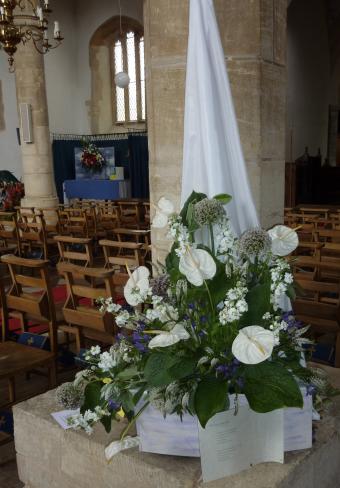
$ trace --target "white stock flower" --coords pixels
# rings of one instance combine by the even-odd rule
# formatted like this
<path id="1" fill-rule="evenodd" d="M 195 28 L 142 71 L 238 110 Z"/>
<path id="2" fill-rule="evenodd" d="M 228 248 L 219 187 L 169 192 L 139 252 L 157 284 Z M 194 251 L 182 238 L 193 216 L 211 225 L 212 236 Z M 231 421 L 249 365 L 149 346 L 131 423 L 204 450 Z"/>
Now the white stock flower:
<path id="1" fill-rule="evenodd" d="M 255 325 L 244 328 L 240 330 L 232 345 L 232 352 L 236 359 L 245 364 L 257 364 L 266 360 L 271 356 L 275 342 L 275 337 L 272 331 L 267 330 L 260 326 Z"/>
<path id="2" fill-rule="evenodd" d="M 101 354 L 99 364 L 98 362 L 98 367 L 103 370 L 101 371 L 107 372 L 111 369 L 115 367 L 117 364 L 117 363 L 114 357 L 109 352 L 105 352 Z"/>
<path id="3" fill-rule="evenodd" d="M 179 267 L 180 272 L 185 275 L 188 281 L 195 286 L 201 286 L 205 280 L 210 279 L 214 277 L 216 273 L 216 264 L 214 260 L 210 254 L 206 251 L 201 249 L 196 249 L 188 247 L 184 255 L 180 258 Z"/>
<path id="4" fill-rule="evenodd" d="M 295 230 L 283 225 L 277 225 L 268 231 L 269 234 L 272 240 L 272 254 L 279 256 L 286 256 L 292 252 L 298 247 L 299 241 L 298 236 Z"/>
<path id="5" fill-rule="evenodd" d="M 185 340 L 189 339 L 190 335 L 189 334 L 181 323 L 179 323 L 174 326 L 172 330 L 168 332 L 163 331 L 152 339 L 149 343 L 148 346 L 150 349 L 158 347 L 167 347 L 177 343 L 181 340 Z"/>
<path id="6" fill-rule="evenodd" d="M 174 206 L 172 202 L 164 197 L 161 197 L 156 207 L 156 213 L 153 219 L 152 223 L 152 227 L 157 228 L 165 228 L 168 223 L 168 218 L 174 211 Z"/>
<path id="7" fill-rule="evenodd" d="M 136 306 L 139 304 L 144 302 L 148 295 L 150 291 L 149 276 L 150 274 L 148 269 L 144 266 L 140 266 L 132 273 L 124 288 L 124 296 L 127 302 L 132 306 Z"/>

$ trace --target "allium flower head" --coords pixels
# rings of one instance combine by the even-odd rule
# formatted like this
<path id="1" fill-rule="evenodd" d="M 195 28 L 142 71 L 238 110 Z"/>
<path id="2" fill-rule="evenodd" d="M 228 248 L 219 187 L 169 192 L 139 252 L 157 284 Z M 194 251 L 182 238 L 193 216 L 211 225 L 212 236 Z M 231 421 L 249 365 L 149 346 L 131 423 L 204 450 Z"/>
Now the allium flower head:
<path id="1" fill-rule="evenodd" d="M 158 296 L 163 297 L 163 298 L 167 296 L 167 292 L 170 284 L 169 275 L 167 274 L 163 274 L 153 278 L 150 280 L 150 284 L 152 289 L 152 294 Z"/>
<path id="2" fill-rule="evenodd" d="M 271 240 L 269 234 L 264 230 L 260 228 L 255 228 L 246 231 L 242 234 L 238 242 L 240 254 L 244 256 L 257 256 L 262 255 L 270 251 L 271 247 Z"/>
<path id="3" fill-rule="evenodd" d="M 60 406 L 71 410 L 79 408 L 83 401 L 84 397 L 84 392 L 83 388 L 79 386 L 75 386 L 72 382 L 68 382 L 59 386 L 56 391 L 56 401 Z"/>
<path id="4" fill-rule="evenodd" d="M 202 226 L 204 225 L 216 223 L 225 215 L 225 211 L 223 207 L 222 203 L 215 199 L 205 198 L 195 204 L 194 209 L 194 217 L 197 223 Z"/>

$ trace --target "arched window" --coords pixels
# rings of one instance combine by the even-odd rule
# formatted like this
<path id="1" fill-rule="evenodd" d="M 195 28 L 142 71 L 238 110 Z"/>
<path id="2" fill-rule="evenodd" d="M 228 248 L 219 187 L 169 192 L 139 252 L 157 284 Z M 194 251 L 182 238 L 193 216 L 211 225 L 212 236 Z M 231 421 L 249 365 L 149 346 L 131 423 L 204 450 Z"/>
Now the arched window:
<path id="1" fill-rule="evenodd" d="M 116 123 L 137 122 L 145 121 L 146 117 L 144 62 L 144 39 L 142 35 L 136 31 L 128 30 L 119 34 L 114 43 L 113 50 L 113 75 L 123 71 L 129 74 L 130 82 L 127 88 L 123 88 L 117 87 L 114 82 L 113 92 L 114 110 Z"/>

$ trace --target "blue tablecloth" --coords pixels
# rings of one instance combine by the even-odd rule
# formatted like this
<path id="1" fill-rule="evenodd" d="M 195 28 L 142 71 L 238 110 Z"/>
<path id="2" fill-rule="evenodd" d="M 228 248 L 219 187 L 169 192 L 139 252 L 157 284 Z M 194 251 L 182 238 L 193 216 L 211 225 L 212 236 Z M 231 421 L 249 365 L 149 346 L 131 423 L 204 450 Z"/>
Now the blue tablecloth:
<path id="1" fill-rule="evenodd" d="M 96 179 L 88 180 L 66 180 L 64 183 L 64 187 L 65 193 L 68 199 L 76 198 L 87 199 L 109 200 L 114 199 L 120 199 L 120 194 L 119 187 L 120 181 L 104 180 L 94 180 Z"/>

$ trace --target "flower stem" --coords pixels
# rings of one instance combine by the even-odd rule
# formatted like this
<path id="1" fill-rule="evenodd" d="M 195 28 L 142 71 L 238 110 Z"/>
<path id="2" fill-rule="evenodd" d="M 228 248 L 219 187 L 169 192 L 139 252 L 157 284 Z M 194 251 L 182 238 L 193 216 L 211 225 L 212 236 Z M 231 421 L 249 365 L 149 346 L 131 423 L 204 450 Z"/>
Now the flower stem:
<path id="1" fill-rule="evenodd" d="M 206 288 L 208 295 L 211 308 L 213 316 L 215 315 L 215 311 L 212 298 L 208 285 L 206 281 L 207 280 L 204 280 L 204 284 Z"/>
<path id="2" fill-rule="evenodd" d="M 120 438 L 121 441 L 124 440 L 124 439 L 131 427 L 136 421 L 147 407 L 148 407 L 149 403 L 150 402 L 146 402 L 143 406 L 138 412 L 131 420 L 123 431 Z"/>
<path id="3" fill-rule="evenodd" d="M 211 246 L 212 254 L 215 255 L 215 249 L 214 240 L 213 229 L 213 225 L 210 223 L 209 222 L 208 226 L 210 234 Z"/>

